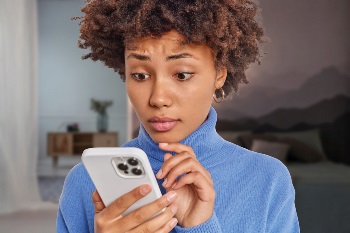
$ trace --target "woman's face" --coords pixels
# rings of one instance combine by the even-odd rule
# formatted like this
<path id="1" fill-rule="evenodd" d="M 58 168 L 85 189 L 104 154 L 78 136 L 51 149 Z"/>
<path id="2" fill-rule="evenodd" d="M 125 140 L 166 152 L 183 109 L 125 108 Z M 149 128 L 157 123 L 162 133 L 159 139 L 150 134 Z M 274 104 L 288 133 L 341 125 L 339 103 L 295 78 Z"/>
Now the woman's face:
<path id="1" fill-rule="evenodd" d="M 184 37 L 175 31 L 170 31 L 158 39 L 149 37 L 134 41 L 125 51 L 125 69 L 126 87 L 129 98 L 142 124 L 152 139 L 157 143 L 164 142 L 179 142 L 196 130 L 206 120 L 212 101 L 212 97 L 215 89 L 220 88 L 224 83 L 227 73 L 226 69 L 216 69 L 213 56 L 210 47 L 204 45 L 180 44 Z"/>

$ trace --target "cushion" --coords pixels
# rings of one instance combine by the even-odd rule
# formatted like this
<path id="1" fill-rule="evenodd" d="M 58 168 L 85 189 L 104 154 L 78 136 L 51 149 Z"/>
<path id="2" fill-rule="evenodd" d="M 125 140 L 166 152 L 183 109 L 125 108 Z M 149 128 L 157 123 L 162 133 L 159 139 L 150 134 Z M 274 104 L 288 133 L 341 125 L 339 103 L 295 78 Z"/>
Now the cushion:
<path id="1" fill-rule="evenodd" d="M 293 138 L 285 137 L 287 138 L 284 138 L 278 139 L 278 142 L 281 142 L 289 145 L 290 147 L 288 154 L 289 159 L 291 159 L 303 162 L 309 163 L 316 162 L 324 160 L 324 159 L 323 155 L 316 150 L 305 143 L 299 141 Z"/>
<path id="2" fill-rule="evenodd" d="M 251 150 L 257 152 L 271 156 L 278 159 L 284 163 L 286 163 L 287 159 L 287 154 L 290 147 L 288 144 L 280 142 L 274 142 L 257 139 L 254 139 L 252 145 Z"/>
<path id="3" fill-rule="evenodd" d="M 221 137 L 227 141 L 231 142 L 238 145 L 242 146 L 242 144 L 240 140 L 239 141 L 239 136 L 242 135 L 246 135 L 251 134 L 251 131 L 218 131 L 218 133 Z"/>
<path id="4" fill-rule="evenodd" d="M 300 131 L 284 132 L 272 132 L 267 133 L 265 134 L 272 135 L 273 135 L 279 138 L 291 138 L 301 142 L 305 144 L 311 148 L 315 150 L 321 155 L 322 155 L 322 159 L 325 160 L 327 159 L 322 146 L 319 129 L 313 129 L 311 130 Z"/>
<path id="5" fill-rule="evenodd" d="M 253 141 L 259 139 L 257 140 L 272 141 L 276 141 L 278 139 L 277 137 L 273 135 L 263 134 L 244 134 L 246 135 L 241 135 L 237 138 L 242 142 L 242 146 L 248 149 L 251 149 L 253 142 Z"/>

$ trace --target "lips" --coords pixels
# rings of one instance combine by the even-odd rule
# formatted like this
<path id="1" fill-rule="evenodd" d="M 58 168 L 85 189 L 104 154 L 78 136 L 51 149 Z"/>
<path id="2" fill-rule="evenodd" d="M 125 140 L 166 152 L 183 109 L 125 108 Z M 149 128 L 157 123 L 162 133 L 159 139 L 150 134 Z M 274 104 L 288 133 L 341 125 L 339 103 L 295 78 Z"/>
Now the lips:
<path id="1" fill-rule="evenodd" d="M 178 122 L 180 120 L 164 117 L 153 117 L 148 120 L 152 129 L 159 132 L 165 132 L 170 130 L 174 128 Z"/>

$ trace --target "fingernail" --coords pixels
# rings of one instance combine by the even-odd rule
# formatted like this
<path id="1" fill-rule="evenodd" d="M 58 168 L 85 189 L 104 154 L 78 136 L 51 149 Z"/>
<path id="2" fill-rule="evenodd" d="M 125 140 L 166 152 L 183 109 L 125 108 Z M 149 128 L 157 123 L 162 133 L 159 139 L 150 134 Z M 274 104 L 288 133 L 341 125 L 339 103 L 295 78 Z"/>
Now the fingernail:
<path id="1" fill-rule="evenodd" d="M 159 143 L 159 146 L 161 146 L 165 147 L 169 144 L 167 143 Z"/>
<path id="2" fill-rule="evenodd" d="M 170 191 L 167 196 L 167 200 L 170 202 L 176 199 L 177 195 L 177 193 L 173 191 Z"/>
<path id="3" fill-rule="evenodd" d="M 172 221 L 171 219 L 170 226 L 173 228 L 177 225 L 178 221 L 177 219 L 173 219 Z"/>
<path id="4" fill-rule="evenodd" d="M 172 186 L 173 190 L 177 184 L 177 182 L 175 182 Z"/>
<path id="5" fill-rule="evenodd" d="M 162 185 L 164 188 L 167 183 L 167 178 L 165 178 L 164 183 L 163 181 Z"/>
<path id="6" fill-rule="evenodd" d="M 162 169 L 160 169 L 156 175 L 157 178 L 160 178 L 162 174 Z"/>
<path id="7" fill-rule="evenodd" d="M 145 186 L 143 186 L 140 191 L 141 194 L 144 195 L 148 194 L 151 190 L 151 187 L 147 185 Z"/>
<path id="8" fill-rule="evenodd" d="M 171 209 L 172 213 L 176 214 L 177 210 L 177 207 L 176 206 L 172 206 Z"/>

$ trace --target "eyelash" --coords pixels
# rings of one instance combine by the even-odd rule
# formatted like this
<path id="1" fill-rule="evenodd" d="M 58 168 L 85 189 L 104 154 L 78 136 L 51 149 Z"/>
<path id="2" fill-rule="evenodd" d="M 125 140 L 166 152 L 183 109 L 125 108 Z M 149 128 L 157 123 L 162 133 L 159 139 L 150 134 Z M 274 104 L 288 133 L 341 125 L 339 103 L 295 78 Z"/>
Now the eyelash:
<path id="1" fill-rule="evenodd" d="M 182 72 L 174 74 L 178 77 L 179 77 L 180 74 L 184 75 L 183 74 L 188 75 L 190 76 L 184 79 L 180 79 L 178 78 L 178 80 L 182 81 L 186 81 L 192 78 L 194 74 L 195 73 L 187 72 Z"/>
<path id="2" fill-rule="evenodd" d="M 180 81 L 186 81 L 192 78 L 194 74 L 195 73 L 187 72 L 180 72 L 178 73 L 177 73 L 173 76 L 177 76 L 175 77 Z M 131 76 L 136 80 L 141 82 L 150 77 L 150 75 L 149 74 L 141 73 L 132 73 Z M 189 75 L 189 77 L 182 79 L 178 78 L 179 76 L 180 75 Z M 141 75 L 145 76 L 147 76 L 143 78 L 137 77 Z"/>
<path id="3" fill-rule="evenodd" d="M 146 78 L 141 79 L 136 76 L 140 76 L 138 75 L 148 76 L 149 78 L 150 75 L 142 73 L 132 73 L 131 75 L 135 80 L 140 81 L 144 81 Z"/>

